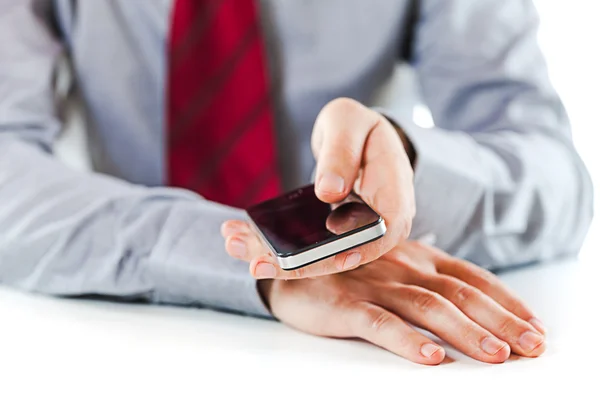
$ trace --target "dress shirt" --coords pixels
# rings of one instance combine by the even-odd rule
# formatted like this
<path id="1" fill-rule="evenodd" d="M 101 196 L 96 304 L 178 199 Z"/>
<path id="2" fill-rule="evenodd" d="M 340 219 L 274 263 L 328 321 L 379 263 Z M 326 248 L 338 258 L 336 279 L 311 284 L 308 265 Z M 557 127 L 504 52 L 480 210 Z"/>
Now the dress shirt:
<path id="1" fill-rule="evenodd" d="M 165 187 L 165 106 L 166 58 L 172 0 L 123 0 L 101 1 L 53 0 L 0 0 L 0 282 L 20 289 L 57 295 L 100 295 L 153 302 L 195 305 L 268 316 L 246 263 L 229 258 L 218 230 L 224 220 L 244 217 L 243 211 L 203 200 L 191 192 Z M 488 268 L 533 262 L 578 251 L 592 216 L 592 191 L 590 179 L 573 146 L 567 115 L 549 80 L 537 39 L 538 16 L 530 0 L 422 0 L 414 27 L 411 63 L 436 127 L 421 128 L 400 113 L 377 109 L 404 129 L 418 152 L 415 177 L 417 210 L 412 237 L 434 232 L 439 247 Z M 319 111 L 329 100 L 346 95 L 373 107 L 375 95 L 390 78 L 407 37 L 407 22 L 412 0 L 262 0 L 261 18 L 274 88 L 280 168 L 287 189 L 309 182 L 315 163 L 310 149 L 311 128 Z M 64 54 L 69 58 L 76 84 L 87 108 L 94 173 L 71 169 L 53 157 L 53 147 L 62 128 L 61 103 L 55 89 L 57 65 Z"/>

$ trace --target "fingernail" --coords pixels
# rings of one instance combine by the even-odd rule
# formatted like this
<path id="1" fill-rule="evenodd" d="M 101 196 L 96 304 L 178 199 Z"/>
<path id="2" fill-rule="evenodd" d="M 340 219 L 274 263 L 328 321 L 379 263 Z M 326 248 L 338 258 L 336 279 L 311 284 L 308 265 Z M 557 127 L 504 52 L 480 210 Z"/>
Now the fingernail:
<path id="1" fill-rule="evenodd" d="M 352 268 L 356 266 L 360 263 L 361 257 L 360 253 L 351 253 L 346 256 L 342 265 L 342 270 L 344 270 Z"/>
<path id="2" fill-rule="evenodd" d="M 334 193 L 342 193 L 344 190 L 344 186 L 345 186 L 343 178 L 339 176 L 332 173 L 327 172 L 322 175 L 318 183 L 318 190 L 323 192 Z"/>
<path id="3" fill-rule="evenodd" d="M 531 331 L 526 331 L 520 336 L 519 341 L 520 346 L 526 351 L 532 351 L 544 342 L 544 338 L 539 334 L 535 332 Z"/>
<path id="4" fill-rule="evenodd" d="M 434 354 L 442 349 L 441 347 L 430 343 L 425 343 L 427 344 L 422 345 L 420 351 L 423 356 L 427 358 L 431 358 Z"/>
<path id="5" fill-rule="evenodd" d="M 535 318 L 531 318 L 528 322 L 535 328 L 543 335 L 546 333 L 546 329 L 542 322 L 539 319 Z"/>
<path id="6" fill-rule="evenodd" d="M 275 266 L 269 263 L 261 262 L 256 266 L 255 271 L 255 277 L 265 279 L 274 278 L 276 275 L 276 271 Z"/>
<path id="7" fill-rule="evenodd" d="M 247 253 L 247 247 L 245 243 L 241 240 L 237 239 L 232 239 L 229 243 L 229 247 L 231 252 L 234 257 L 241 258 L 245 257 Z"/>
<path id="8" fill-rule="evenodd" d="M 486 353 L 490 355 L 495 355 L 501 351 L 504 347 L 508 346 L 508 344 L 497 339 L 493 337 L 487 337 L 481 341 L 481 346 L 482 350 Z"/>

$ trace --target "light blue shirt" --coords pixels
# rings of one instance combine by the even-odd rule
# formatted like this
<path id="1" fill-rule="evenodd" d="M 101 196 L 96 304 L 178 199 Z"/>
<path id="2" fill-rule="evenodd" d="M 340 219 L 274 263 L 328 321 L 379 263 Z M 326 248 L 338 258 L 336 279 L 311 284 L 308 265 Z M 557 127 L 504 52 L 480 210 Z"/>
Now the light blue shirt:
<path id="1" fill-rule="evenodd" d="M 227 257 L 218 228 L 225 219 L 243 217 L 242 211 L 211 203 L 183 190 L 165 188 L 165 115 L 166 46 L 172 0 L 73 1 L 69 0 L 0 0 L 0 282 L 26 290 L 59 295 L 99 294 L 162 303 L 191 304 L 267 316 L 246 264 Z M 417 207 L 413 236 L 434 232 L 439 247 L 489 268 L 525 263 L 577 252 L 591 220 L 592 189 L 588 175 L 573 147 L 566 114 L 548 78 L 545 64 L 536 40 L 538 18 L 530 0 L 422 0 L 414 34 L 412 63 L 436 127 L 420 128 L 402 114 L 380 110 L 408 133 L 418 154 L 415 176 Z M 312 125 L 321 107 L 336 97 L 349 96 L 373 107 L 375 95 L 388 80 L 406 42 L 409 0 L 265 0 L 261 2 L 263 28 L 274 81 L 281 171 L 289 188 L 309 181 L 314 162 L 309 145 Z M 52 149 L 61 128 L 61 103 L 54 90 L 56 67 L 61 54 L 68 55 L 88 112 L 95 173 L 75 171 L 53 158 Z"/>

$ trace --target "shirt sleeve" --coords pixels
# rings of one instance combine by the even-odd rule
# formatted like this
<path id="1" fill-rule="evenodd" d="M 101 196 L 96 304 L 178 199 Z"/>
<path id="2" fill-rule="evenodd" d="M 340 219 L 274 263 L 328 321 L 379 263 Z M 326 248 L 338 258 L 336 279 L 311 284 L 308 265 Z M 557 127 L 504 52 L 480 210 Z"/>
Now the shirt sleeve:
<path id="1" fill-rule="evenodd" d="M 212 203 L 183 190 L 137 186 L 106 176 L 72 170 L 59 162 L 51 154 L 52 145 L 61 127 L 57 114 L 53 83 L 56 65 L 63 48 L 48 28 L 45 5 L 52 2 L 0 0 L 0 166 L 0 282 L 20 289 L 54 295 L 100 295 L 131 299 L 142 299 L 152 302 L 203 306 L 262 316 L 270 315 L 260 299 L 255 281 L 248 272 L 247 264 L 230 258 L 226 253 L 219 232 L 220 224 L 227 219 L 245 217 L 242 211 Z"/>
<path id="2" fill-rule="evenodd" d="M 592 218 L 592 188 L 590 178 L 572 143 L 569 122 L 561 101 L 552 87 L 537 40 L 538 15 L 530 0 L 480 0 L 473 2 L 458 0 L 423 0 L 417 25 L 413 64 L 419 80 L 424 100 L 430 109 L 435 123 L 435 128 L 422 128 L 400 115 L 384 110 L 384 114 L 403 128 L 416 149 L 415 179 L 417 214 L 412 235 L 417 237 L 434 232 L 437 245 L 447 251 L 487 267 L 499 267 L 543 260 L 578 252 Z"/>

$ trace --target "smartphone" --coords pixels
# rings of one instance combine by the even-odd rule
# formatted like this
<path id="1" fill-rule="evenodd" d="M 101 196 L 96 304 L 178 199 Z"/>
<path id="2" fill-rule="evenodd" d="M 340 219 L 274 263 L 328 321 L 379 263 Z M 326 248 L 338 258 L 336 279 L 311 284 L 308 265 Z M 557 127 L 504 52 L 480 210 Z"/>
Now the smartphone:
<path id="1" fill-rule="evenodd" d="M 250 207 L 246 210 L 253 228 L 276 257 L 282 270 L 291 270 L 300 268 L 321 260 L 381 238 L 387 232 L 384 220 L 357 195 L 353 192 L 344 200 L 335 204 L 328 204 L 318 199 L 315 193 L 314 185 L 309 185 Z"/>

